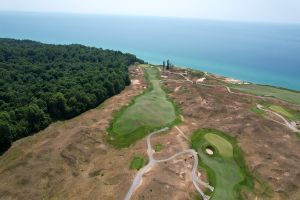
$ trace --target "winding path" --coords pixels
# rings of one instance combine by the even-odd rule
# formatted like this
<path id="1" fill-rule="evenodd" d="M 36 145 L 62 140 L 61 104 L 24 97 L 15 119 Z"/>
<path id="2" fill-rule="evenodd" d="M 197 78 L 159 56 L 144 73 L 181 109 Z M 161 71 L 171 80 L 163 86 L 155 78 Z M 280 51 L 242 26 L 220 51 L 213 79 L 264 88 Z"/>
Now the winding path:
<path id="1" fill-rule="evenodd" d="M 277 116 L 281 119 L 282 119 L 284 123 L 278 122 L 280 121 L 272 120 L 280 124 L 284 125 L 294 132 L 300 132 L 300 130 L 298 129 L 294 126 L 287 120 L 281 115 L 275 112 L 264 108 L 262 105 L 258 104 L 257 105 L 256 104 L 257 108 L 266 112 L 269 112 Z"/>
<path id="2" fill-rule="evenodd" d="M 294 132 L 300 132 L 300 130 L 287 120 L 281 115 L 280 114 L 270 110 L 266 109 L 264 109 L 262 105 L 258 104 L 257 103 L 257 108 L 264 111 L 269 112 L 275 115 L 281 119 L 282 119 L 284 123 L 281 122 L 273 119 L 269 119 L 275 122 L 285 126 L 287 127 Z M 233 94 L 245 96 L 249 96 L 257 98 L 263 98 L 261 99 L 267 98 L 271 98 L 269 97 L 265 97 L 249 94 L 237 92 L 230 91 L 232 90 L 227 86 L 225 85 L 213 85 L 201 83 L 197 83 L 196 81 L 196 84 L 212 87 L 218 86 L 223 87 L 225 87 L 229 94 Z M 171 73 L 176 74 L 181 76 L 184 77 L 185 80 L 192 83 L 193 84 L 194 82 L 187 77 L 180 73 L 168 72 Z M 211 76 L 206 73 L 205 75 L 215 79 L 217 79 Z"/>
<path id="3" fill-rule="evenodd" d="M 197 175 L 198 157 L 198 155 L 196 151 L 192 149 L 188 149 L 178 153 L 168 158 L 159 160 L 155 160 L 153 157 L 153 153 L 154 151 L 152 148 L 151 141 L 151 137 L 156 134 L 162 132 L 166 131 L 170 128 L 166 127 L 164 128 L 154 132 L 147 136 L 147 153 L 149 160 L 148 164 L 141 169 L 139 170 L 134 179 L 132 184 L 129 189 L 124 199 L 125 200 L 130 200 L 132 196 L 137 189 L 142 183 L 142 178 L 145 173 L 151 170 L 151 169 L 155 164 L 169 161 L 181 155 L 186 154 L 192 154 L 192 155 L 194 159 L 194 164 L 192 170 L 192 178 L 193 184 L 197 190 L 204 200 L 209 200 L 210 198 L 209 196 L 205 195 L 203 191 L 200 189 L 199 185 L 203 185 L 212 191 L 215 189 L 213 187 L 199 179 Z M 176 126 L 175 128 L 182 134 L 184 135 L 185 139 L 188 139 L 180 129 Z"/>

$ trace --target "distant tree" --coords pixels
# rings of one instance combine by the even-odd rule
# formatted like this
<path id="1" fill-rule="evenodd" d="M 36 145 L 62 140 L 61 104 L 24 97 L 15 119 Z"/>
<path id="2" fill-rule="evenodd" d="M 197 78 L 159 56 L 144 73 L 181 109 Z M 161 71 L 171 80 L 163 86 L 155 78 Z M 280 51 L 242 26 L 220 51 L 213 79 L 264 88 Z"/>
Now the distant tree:
<path id="1" fill-rule="evenodd" d="M 163 62 L 163 70 L 165 70 L 166 66 L 166 64 L 164 60 Z"/>
<path id="2" fill-rule="evenodd" d="M 168 58 L 166 68 L 168 71 L 170 68 L 170 62 Z"/>

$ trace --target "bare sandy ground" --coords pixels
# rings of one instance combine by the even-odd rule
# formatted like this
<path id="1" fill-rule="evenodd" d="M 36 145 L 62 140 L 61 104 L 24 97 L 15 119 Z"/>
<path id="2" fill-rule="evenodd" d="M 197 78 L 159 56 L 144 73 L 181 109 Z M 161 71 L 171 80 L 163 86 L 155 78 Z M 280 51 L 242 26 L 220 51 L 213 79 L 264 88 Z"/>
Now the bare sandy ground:
<path id="1" fill-rule="evenodd" d="M 140 80 L 136 79 L 132 80 L 131 79 L 131 83 L 134 85 L 139 85 L 140 84 Z"/>

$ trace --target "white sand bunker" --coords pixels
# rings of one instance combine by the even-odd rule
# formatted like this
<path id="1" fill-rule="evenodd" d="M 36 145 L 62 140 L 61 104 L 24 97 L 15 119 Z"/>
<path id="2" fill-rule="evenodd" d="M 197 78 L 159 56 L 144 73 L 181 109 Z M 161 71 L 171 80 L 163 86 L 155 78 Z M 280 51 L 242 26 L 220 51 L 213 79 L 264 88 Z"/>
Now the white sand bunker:
<path id="1" fill-rule="evenodd" d="M 206 153 L 209 155 L 213 155 L 214 153 L 211 149 L 207 148 L 206 149 Z"/>
<path id="2" fill-rule="evenodd" d="M 230 78 L 225 78 L 225 81 L 229 83 L 238 84 L 243 83 L 241 81 L 236 79 Z"/>
<path id="3" fill-rule="evenodd" d="M 180 87 L 181 89 L 181 86 L 177 86 L 179 87 L 176 87 L 174 91 L 176 92 L 179 91 Z"/>
<path id="4" fill-rule="evenodd" d="M 131 80 L 131 83 L 134 85 L 139 85 L 140 83 L 140 81 L 138 80 Z"/>
<path id="5" fill-rule="evenodd" d="M 244 84 L 248 84 L 250 83 L 239 80 L 231 78 L 225 78 L 225 81 L 229 83 L 236 84 L 241 84 L 239 85 Z"/>
<path id="6" fill-rule="evenodd" d="M 205 81 L 203 80 L 207 80 L 206 79 L 204 76 L 203 78 L 197 79 L 196 83 L 201 83 Z"/>

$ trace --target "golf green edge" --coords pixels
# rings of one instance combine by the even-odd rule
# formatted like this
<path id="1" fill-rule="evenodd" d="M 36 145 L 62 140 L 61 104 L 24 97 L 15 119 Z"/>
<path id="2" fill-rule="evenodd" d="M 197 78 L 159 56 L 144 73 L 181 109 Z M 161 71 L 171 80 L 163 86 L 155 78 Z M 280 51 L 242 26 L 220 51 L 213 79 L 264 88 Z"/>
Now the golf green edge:
<path id="1" fill-rule="evenodd" d="M 251 175 L 247 167 L 243 158 L 243 154 L 237 143 L 235 139 L 227 134 L 215 129 L 200 129 L 193 133 L 191 140 L 191 145 L 198 153 L 200 160 L 199 166 L 206 171 L 210 184 L 215 188 L 213 192 L 207 194 L 211 196 L 211 200 L 217 200 L 221 198 L 223 200 L 238 200 L 243 199 L 242 191 L 248 191 L 253 192 L 254 188 L 254 182 L 256 182 L 263 186 L 264 183 L 262 183 Z M 209 155 L 205 152 L 207 148 L 213 148 L 213 155 Z M 207 136 L 209 135 L 211 139 L 214 135 L 216 139 L 215 142 L 209 141 Z M 218 152 L 223 149 L 225 152 Z M 233 148 L 228 148 L 230 144 Z M 266 196 L 271 194 L 269 191 Z M 224 142 L 221 140 L 224 139 Z M 232 154 L 229 152 L 232 151 Z"/>

